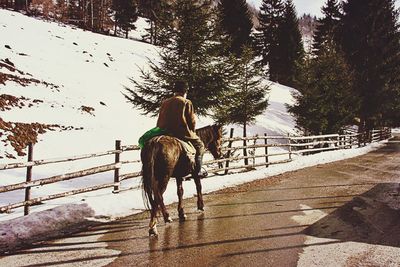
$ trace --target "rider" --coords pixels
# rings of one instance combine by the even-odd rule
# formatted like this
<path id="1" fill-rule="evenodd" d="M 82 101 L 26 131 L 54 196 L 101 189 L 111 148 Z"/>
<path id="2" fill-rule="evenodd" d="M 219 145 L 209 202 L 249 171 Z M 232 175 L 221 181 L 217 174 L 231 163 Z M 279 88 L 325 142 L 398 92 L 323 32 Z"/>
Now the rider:
<path id="1" fill-rule="evenodd" d="M 162 102 L 157 123 L 157 127 L 166 130 L 168 134 L 184 141 L 190 142 L 196 150 L 195 161 L 195 167 L 192 175 L 202 178 L 207 176 L 207 172 L 201 172 L 202 159 L 205 149 L 204 144 L 197 135 L 195 131 L 195 126 L 196 120 L 193 106 L 191 101 L 187 99 L 188 86 L 186 82 L 180 80 L 175 82 L 173 89 L 174 96 L 165 100 Z"/>

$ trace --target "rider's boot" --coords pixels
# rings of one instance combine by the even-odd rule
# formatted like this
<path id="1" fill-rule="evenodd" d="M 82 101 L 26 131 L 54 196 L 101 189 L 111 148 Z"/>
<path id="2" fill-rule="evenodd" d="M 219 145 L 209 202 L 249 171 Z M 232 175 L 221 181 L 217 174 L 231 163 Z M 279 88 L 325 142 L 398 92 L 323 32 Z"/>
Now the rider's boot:
<path id="1" fill-rule="evenodd" d="M 195 166 L 193 174 L 193 176 L 201 178 L 204 178 L 208 176 L 208 172 L 206 171 L 202 171 L 202 163 L 203 155 L 199 154 L 201 155 L 196 155 L 195 160 Z"/>

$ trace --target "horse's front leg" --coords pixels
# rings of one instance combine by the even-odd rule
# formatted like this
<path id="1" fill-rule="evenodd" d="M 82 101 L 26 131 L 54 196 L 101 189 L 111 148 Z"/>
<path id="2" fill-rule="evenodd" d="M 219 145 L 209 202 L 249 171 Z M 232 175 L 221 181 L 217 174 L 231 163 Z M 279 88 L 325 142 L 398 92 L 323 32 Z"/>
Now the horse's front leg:
<path id="1" fill-rule="evenodd" d="M 197 204 L 198 210 L 204 211 L 204 205 L 203 201 L 202 190 L 201 179 L 198 177 L 194 177 L 195 185 L 196 183 L 197 197 Z"/>
<path id="2" fill-rule="evenodd" d="M 184 192 L 182 183 L 183 179 L 181 177 L 177 177 L 176 180 L 177 186 L 178 204 L 178 212 L 180 221 L 184 221 L 186 220 L 186 216 L 184 212 L 183 205 L 183 194 Z"/>

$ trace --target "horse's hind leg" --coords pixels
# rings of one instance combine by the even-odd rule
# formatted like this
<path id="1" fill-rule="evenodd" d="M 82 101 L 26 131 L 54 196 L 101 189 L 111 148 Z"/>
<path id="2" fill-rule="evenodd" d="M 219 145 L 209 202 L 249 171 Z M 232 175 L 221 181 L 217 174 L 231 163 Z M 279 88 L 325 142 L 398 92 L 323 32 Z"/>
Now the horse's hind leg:
<path id="1" fill-rule="evenodd" d="M 204 211 L 204 206 L 202 192 L 202 188 L 201 181 L 199 177 L 194 177 L 195 185 L 196 183 L 197 197 L 197 204 L 198 210 Z"/>
<path id="2" fill-rule="evenodd" d="M 158 236 L 157 225 L 157 213 L 158 207 L 155 203 L 155 205 L 152 204 L 151 213 L 151 217 L 149 225 L 149 236 Z"/>
<path id="3" fill-rule="evenodd" d="M 159 203 L 160 207 L 165 223 L 173 222 L 168 212 L 167 211 L 166 206 L 165 206 L 162 194 L 161 188 L 157 188 L 160 190 L 157 190 L 156 195 L 155 193 L 156 202 Z"/>
<path id="4" fill-rule="evenodd" d="M 178 212 L 180 221 L 185 221 L 186 219 L 186 215 L 185 215 L 182 203 L 183 193 L 182 178 L 178 178 L 177 176 L 176 180 L 177 186 L 178 204 Z"/>
<path id="5" fill-rule="evenodd" d="M 158 236 L 157 225 L 157 220 L 158 204 L 153 197 L 151 192 L 146 192 L 149 197 L 148 196 L 149 203 L 150 201 L 151 211 L 150 209 L 151 216 L 149 224 L 149 236 Z"/>

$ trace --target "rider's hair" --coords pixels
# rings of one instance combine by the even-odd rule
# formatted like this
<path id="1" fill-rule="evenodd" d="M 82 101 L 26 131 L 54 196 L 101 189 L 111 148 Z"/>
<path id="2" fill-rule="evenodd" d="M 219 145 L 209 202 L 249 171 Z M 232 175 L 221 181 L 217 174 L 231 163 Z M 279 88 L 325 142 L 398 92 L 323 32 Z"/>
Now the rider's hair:
<path id="1" fill-rule="evenodd" d="M 187 93 L 188 89 L 188 85 L 187 82 L 186 82 L 182 80 L 178 80 L 174 83 L 173 92 L 178 93 Z"/>

